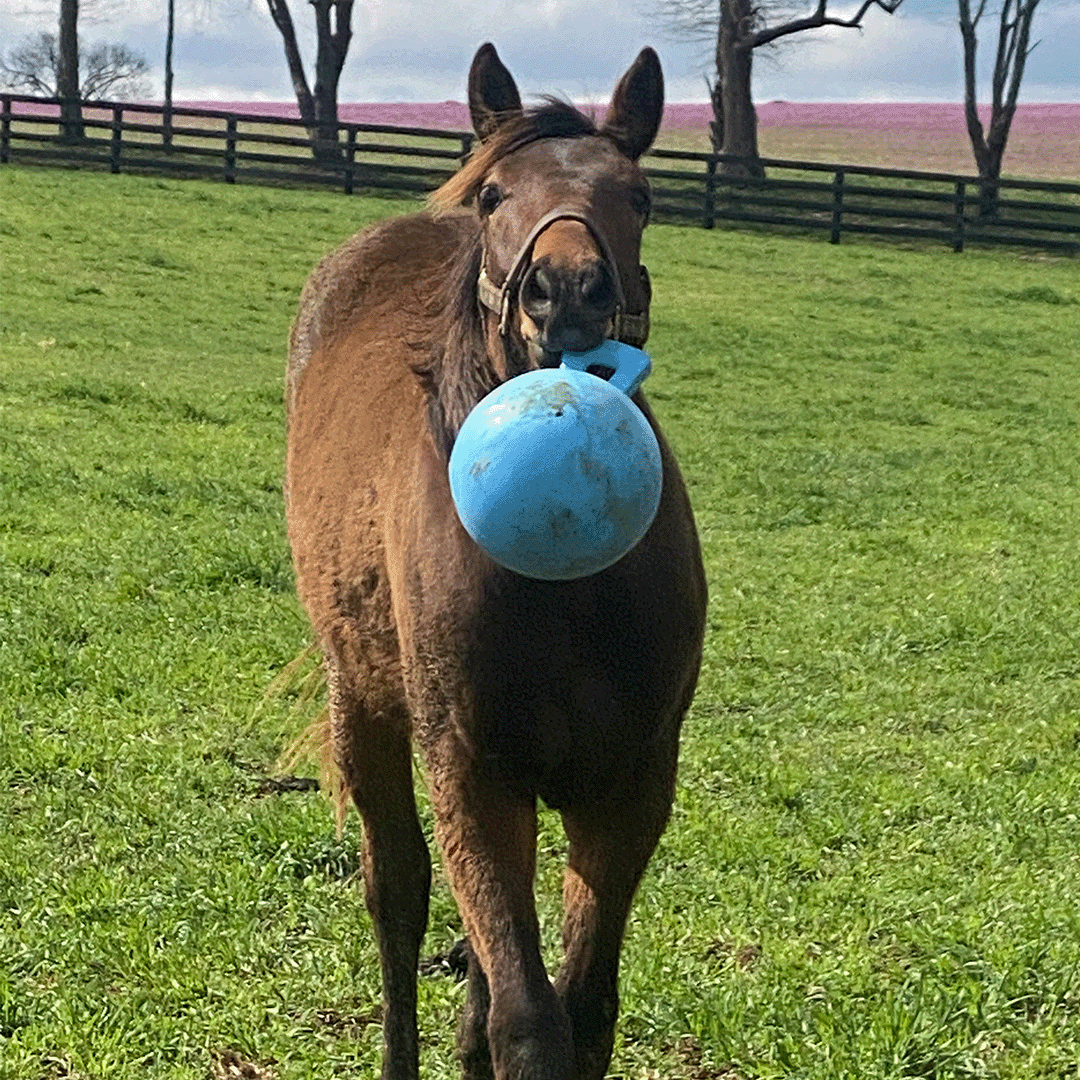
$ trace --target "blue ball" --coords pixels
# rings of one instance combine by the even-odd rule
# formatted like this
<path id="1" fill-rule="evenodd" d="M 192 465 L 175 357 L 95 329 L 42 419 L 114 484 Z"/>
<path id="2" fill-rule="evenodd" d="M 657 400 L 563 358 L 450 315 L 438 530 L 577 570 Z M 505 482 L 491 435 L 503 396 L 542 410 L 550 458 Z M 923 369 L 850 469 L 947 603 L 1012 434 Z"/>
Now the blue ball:
<path id="1" fill-rule="evenodd" d="M 567 580 L 595 573 L 615 563 L 639 542 L 656 516 L 662 488 L 662 463 L 657 439 L 643 414 L 627 395 L 595 374 L 565 368 L 532 370 L 502 384 L 480 401 L 463 423 L 452 450 L 449 465 L 450 487 L 460 520 L 469 534 L 496 562 L 526 577 L 548 580 Z"/>

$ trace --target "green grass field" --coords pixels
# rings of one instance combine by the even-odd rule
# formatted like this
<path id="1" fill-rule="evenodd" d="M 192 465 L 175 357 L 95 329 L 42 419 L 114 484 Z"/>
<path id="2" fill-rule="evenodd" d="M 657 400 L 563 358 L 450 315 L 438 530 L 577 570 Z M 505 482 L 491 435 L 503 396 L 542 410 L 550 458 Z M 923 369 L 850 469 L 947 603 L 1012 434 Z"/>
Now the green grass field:
<path id="1" fill-rule="evenodd" d="M 652 400 L 682 460 L 699 520 L 712 590 L 704 673 L 686 728 L 677 811 L 640 892 L 628 935 L 622 981 L 623 1013 L 611 1076 L 621 1080 L 1056 1079 L 1080 1076 L 1080 282 L 1076 260 L 991 254 L 654 227 L 645 247 L 655 286 Z M 0 368 L 0 1072 L 2 1080 L 374 1076 L 379 1040 L 377 963 L 356 873 L 357 820 L 338 838 L 322 796 L 275 780 L 279 752 L 302 723 L 286 699 L 263 701 L 269 682 L 308 640 L 293 592 L 280 497 L 283 345 L 298 291 L 313 260 L 354 229 L 405 204 L 254 188 L 8 167 L 0 170 L 3 293 Z M 463 984 L 426 975 L 420 985 L 425 1077 L 453 1077 L 452 1032 Z M 538 887 L 545 930 L 555 958 L 561 833 L 554 815 L 544 815 Z M 460 932 L 452 902 L 437 872 L 426 953 L 443 951 Z"/>

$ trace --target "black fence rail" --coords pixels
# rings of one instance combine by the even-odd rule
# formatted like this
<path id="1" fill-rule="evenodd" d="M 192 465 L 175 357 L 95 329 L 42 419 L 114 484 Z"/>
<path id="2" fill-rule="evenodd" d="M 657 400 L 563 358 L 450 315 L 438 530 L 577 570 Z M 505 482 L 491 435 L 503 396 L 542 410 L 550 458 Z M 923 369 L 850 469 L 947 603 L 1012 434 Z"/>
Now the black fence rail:
<path id="1" fill-rule="evenodd" d="M 744 164 L 742 159 L 721 155 L 654 150 L 649 159 L 664 162 L 661 168 L 650 167 L 657 212 L 663 217 L 697 222 L 710 229 L 720 222 L 751 222 L 823 232 L 836 244 L 844 233 L 938 240 L 961 252 L 967 243 L 994 243 L 1080 251 L 1080 183 L 1002 179 L 990 187 L 976 177 L 885 168 L 767 159 L 760 160 L 766 175 L 757 179 L 723 175 L 722 163 Z"/>
<path id="2" fill-rule="evenodd" d="M 467 132 L 342 122 L 338 141 L 313 142 L 300 120 L 179 106 L 167 117 L 160 106 L 92 101 L 83 105 L 83 138 L 68 140 L 61 126 L 58 99 L 0 94 L 0 163 L 17 162 L 220 179 L 230 183 L 245 182 L 339 188 L 346 192 L 387 192 L 405 195 L 428 193 L 449 178 L 471 152 L 474 136 Z M 654 217 L 661 221 L 715 226 L 761 225 L 821 234 L 837 244 L 845 233 L 940 241 L 961 252 L 968 244 L 1000 244 L 1037 247 L 1068 253 L 1080 252 L 1080 183 L 1001 179 L 991 191 L 975 176 L 762 158 L 765 176 L 749 179 L 725 174 L 728 163 L 745 164 L 741 159 L 716 154 L 655 150 L 644 161 L 654 192 Z"/>
<path id="3" fill-rule="evenodd" d="M 471 133 L 373 124 L 341 123 L 339 141 L 313 142 L 301 120 L 202 108 L 174 107 L 167 118 L 161 106 L 90 101 L 82 106 L 83 138 L 68 139 L 59 120 L 59 100 L 17 95 L 0 95 L 0 163 L 15 162 L 30 164 L 107 168 L 112 172 L 165 174 L 240 182 L 341 187 L 347 194 L 371 189 L 412 194 L 429 192 L 449 178 L 470 154 L 474 137 Z"/>

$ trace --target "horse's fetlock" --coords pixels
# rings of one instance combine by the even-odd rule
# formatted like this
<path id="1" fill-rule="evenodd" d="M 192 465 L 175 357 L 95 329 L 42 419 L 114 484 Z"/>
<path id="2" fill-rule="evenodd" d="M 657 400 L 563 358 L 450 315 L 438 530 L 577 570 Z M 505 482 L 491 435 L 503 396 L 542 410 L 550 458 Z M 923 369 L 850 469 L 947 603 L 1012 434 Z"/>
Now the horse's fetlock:
<path id="1" fill-rule="evenodd" d="M 574 1052 L 570 1021 L 562 1010 L 554 1011 L 529 1007 L 500 1015 L 493 1012 L 489 1018 L 488 1038 L 495 1077 L 499 1080 L 571 1080 L 574 1076 Z"/>

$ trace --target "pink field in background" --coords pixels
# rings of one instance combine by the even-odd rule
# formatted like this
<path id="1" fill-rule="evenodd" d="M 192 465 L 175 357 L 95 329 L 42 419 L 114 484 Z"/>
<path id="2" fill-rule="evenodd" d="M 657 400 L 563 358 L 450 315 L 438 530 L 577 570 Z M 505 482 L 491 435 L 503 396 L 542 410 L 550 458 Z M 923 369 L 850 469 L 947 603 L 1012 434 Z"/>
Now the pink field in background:
<path id="1" fill-rule="evenodd" d="M 938 131 L 964 127 L 964 109 L 960 103 L 797 103 L 774 101 L 756 106 L 760 127 L 811 127 Z M 1030 128 L 1080 136 L 1080 103 L 1018 104 L 1012 129 Z M 664 125 L 673 128 L 687 128 L 707 125 L 711 117 L 710 106 L 678 103 L 667 106 Z M 989 107 L 979 109 L 985 124 L 989 114 Z"/>
<path id="2" fill-rule="evenodd" d="M 962 105 L 955 103 L 802 103 L 773 101 L 757 105 L 760 150 L 764 157 L 969 174 L 975 171 Z M 1019 104 L 1011 129 L 1005 163 L 1005 175 L 1080 181 L 1080 103 Z M 341 104 L 340 110 L 343 121 L 468 131 L 470 123 L 466 104 L 451 101 L 436 103 Z M 669 103 L 657 145 L 673 149 L 709 151 L 708 130 L 712 110 L 708 104 Z M 214 103 L 215 107 L 258 112 L 264 115 L 297 116 L 296 105 L 280 103 Z M 981 110 L 985 124 L 988 109 Z"/>
<path id="3" fill-rule="evenodd" d="M 962 106 L 957 103 L 800 103 L 773 101 L 757 105 L 760 151 L 765 158 L 912 169 L 971 175 L 975 169 Z M 1005 176 L 1080 181 L 1080 103 L 1023 103 L 1018 106 L 1011 129 L 1004 167 Z M 342 121 L 465 131 L 471 127 L 466 104 L 446 101 L 435 103 L 346 103 L 339 106 Z M 709 104 L 669 103 L 657 145 L 671 149 L 709 151 L 708 128 L 712 113 Z M 271 117 L 298 117 L 295 102 L 205 101 L 176 102 L 183 105 Z M 48 113 L 56 107 L 15 105 L 17 111 Z"/>
<path id="4" fill-rule="evenodd" d="M 837 127 L 871 129 L 940 131 L 964 126 L 963 106 L 956 103 L 799 103 L 772 101 L 756 106 L 760 127 Z M 370 103 L 340 104 L 340 118 L 347 122 L 468 130 L 470 123 L 467 105 L 458 102 L 447 101 L 436 103 Z M 1080 103 L 1019 104 L 1014 121 L 1014 129 L 1032 128 L 1080 137 Z M 689 129 L 706 127 L 712 117 L 709 104 L 671 103 L 665 107 L 664 129 Z M 298 117 L 296 104 L 271 102 L 203 102 L 184 102 L 183 104 L 271 116 Z M 983 108 L 984 119 L 989 110 Z"/>
<path id="5" fill-rule="evenodd" d="M 339 103 L 339 117 L 342 122 L 377 124 L 405 127 L 417 127 L 466 131 L 472 128 L 466 104 L 452 101 L 434 103 Z M 298 118 L 300 114 L 295 103 L 283 102 L 237 101 L 202 101 L 176 102 L 177 105 L 206 108 L 263 116 Z"/>

